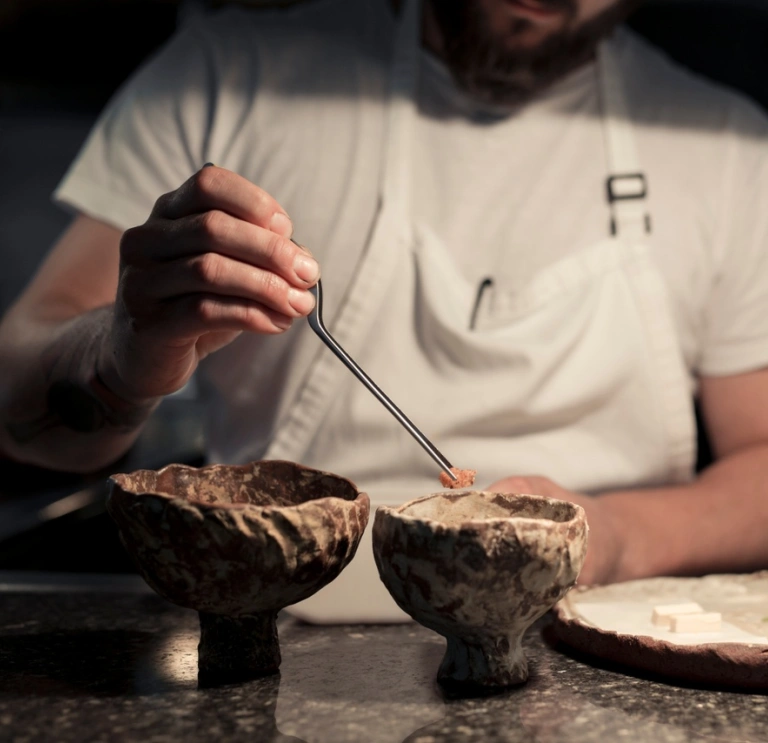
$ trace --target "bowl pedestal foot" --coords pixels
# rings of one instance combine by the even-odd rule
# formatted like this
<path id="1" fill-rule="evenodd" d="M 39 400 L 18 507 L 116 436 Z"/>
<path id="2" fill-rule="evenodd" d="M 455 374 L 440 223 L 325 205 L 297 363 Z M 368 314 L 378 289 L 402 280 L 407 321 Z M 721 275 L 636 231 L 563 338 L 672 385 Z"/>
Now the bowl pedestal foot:
<path id="1" fill-rule="evenodd" d="M 242 680 L 270 675 L 278 672 L 281 660 L 276 624 L 276 611 L 235 617 L 199 612 L 201 633 L 198 648 L 199 683 L 206 685 Z"/>
<path id="2" fill-rule="evenodd" d="M 528 677 L 528 664 L 521 644 L 522 634 L 511 636 L 503 636 L 480 641 L 474 639 L 470 641 L 453 636 L 446 636 L 447 646 L 445 655 L 438 671 L 437 680 L 443 686 L 449 689 L 489 689 L 512 686 L 524 683 Z"/>

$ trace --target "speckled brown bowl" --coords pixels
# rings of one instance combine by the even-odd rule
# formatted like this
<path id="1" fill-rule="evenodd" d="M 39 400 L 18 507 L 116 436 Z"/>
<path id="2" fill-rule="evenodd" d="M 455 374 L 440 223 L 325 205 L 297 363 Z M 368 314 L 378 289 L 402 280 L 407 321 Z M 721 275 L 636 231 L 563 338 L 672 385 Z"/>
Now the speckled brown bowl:
<path id="1" fill-rule="evenodd" d="M 520 642 L 527 628 L 555 604 L 574 585 L 586 554 L 587 526 L 584 510 L 577 505 L 539 496 L 468 491 L 456 493 L 439 493 L 414 500 L 396 508 L 378 507 L 372 531 L 374 557 L 383 582 L 399 606 L 421 624 L 446 637 L 447 649 L 438 673 L 438 682 L 454 691 L 488 689 L 519 684 L 527 680 L 529 668 Z"/>
<path id="2" fill-rule="evenodd" d="M 204 683 L 267 675 L 279 669 L 280 653 L 275 620 L 279 610 L 308 597 L 335 579 L 354 556 L 369 517 L 369 498 L 345 478 L 284 461 L 262 461 L 244 465 L 213 465 L 197 468 L 176 463 L 159 470 L 139 470 L 129 474 L 112 475 L 106 509 L 117 524 L 122 541 L 144 579 L 157 593 L 174 603 L 200 612 L 199 676 Z"/>

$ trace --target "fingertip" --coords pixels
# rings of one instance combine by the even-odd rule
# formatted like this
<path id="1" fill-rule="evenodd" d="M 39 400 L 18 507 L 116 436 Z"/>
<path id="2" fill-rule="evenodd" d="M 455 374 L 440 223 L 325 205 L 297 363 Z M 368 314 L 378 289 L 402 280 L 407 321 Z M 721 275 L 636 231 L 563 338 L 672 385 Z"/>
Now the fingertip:
<path id="1" fill-rule="evenodd" d="M 270 320 L 276 329 L 280 332 L 290 329 L 293 323 L 293 319 L 289 317 L 284 315 L 275 314 L 270 317 Z"/>
<path id="2" fill-rule="evenodd" d="M 301 244 L 296 240 L 292 237 L 290 237 L 291 242 L 292 242 L 300 249 L 304 252 L 311 256 L 313 255 L 309 249 L 305 246 Z"/>
<path id="3" fill-rule="evenodd" d="M 269 226 L 270 231 L 288 239 L 290 239 L 293 232 L 293 224 L 290 218 L 284 212 L 275 212 L 271 218 Z"/>

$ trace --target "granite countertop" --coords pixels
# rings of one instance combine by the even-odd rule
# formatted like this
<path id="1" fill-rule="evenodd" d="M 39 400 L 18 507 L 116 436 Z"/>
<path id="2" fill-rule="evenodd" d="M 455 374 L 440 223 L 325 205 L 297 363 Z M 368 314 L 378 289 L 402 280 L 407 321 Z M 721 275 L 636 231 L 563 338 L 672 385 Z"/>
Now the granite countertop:
<path id="1" fill-rule="evenodd" d="M 417 743 L 523 741 L 546 743 L 626 740 L 643 743 L 680 743 L 684 741 L 761 742 L 768 740 L 768 696 L 686 688 L 596 665 L 551 648 L 544 640 L 548 619 L 541 620 L 526 634 L 525 645 L 533 674 L 525 686 L 490 697 L 458 700 L 444 697 L 433 680 L 445 646 L 442 638 L 416 624 L 381 626 L 308 626 L 284 614 L 279 621 L 283 662 L 279 676 L 203 690 L 197 686 L 196 649 L 199 634 L 196 613 L 175 607 L 150 592 L 137 576 L 79 576 L 0 573 L 0 740 L 16 743 L 84 741 L 196 742 L 245 741 L 252 743 Z"/>

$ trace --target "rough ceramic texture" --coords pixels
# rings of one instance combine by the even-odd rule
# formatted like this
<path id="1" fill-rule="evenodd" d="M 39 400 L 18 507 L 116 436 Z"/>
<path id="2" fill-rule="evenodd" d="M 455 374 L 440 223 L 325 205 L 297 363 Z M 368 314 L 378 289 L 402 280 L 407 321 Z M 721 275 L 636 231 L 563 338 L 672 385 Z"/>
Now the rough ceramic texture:
<path id="1" fill-rule="evenodd" d="M 583 509 L 572 504 L 538 496 L 498 494 L 473 491 L 454 494 L 440 493 L 415 500 L 396 508 L 380 507 L 376 513 L 372 534 L 374 555 L 381 579 L 399 606 L 417 621 L 444 636 L 448 645 L 437 678 L 445 686 L 460 688 L 508 686 L 526 681 L 529 668 L 520 642 L 527 628 L 550 608 L 575 584 L 586 552 L 587 525 Z"/>
<path id="2" fill-rule="evenodd" d="M 158 471 L 144 470 L 111 476 L 107 508 L 119 528 L 121 540 L 148 584 L 166 600 L 200 612 L 201 633 L 199 664 L 201 676 L 213 680 L 273 673 L 279 668 L 280 656 L 274 617 L 281 608 L 307 598 L 337 577 L 354 555 L 369 517 L 369 499 L 348 480 L 334 475 L 282 461 L 265 461 L 242 465 L 213 465 L 199 468 L 173 464 Z"/>

